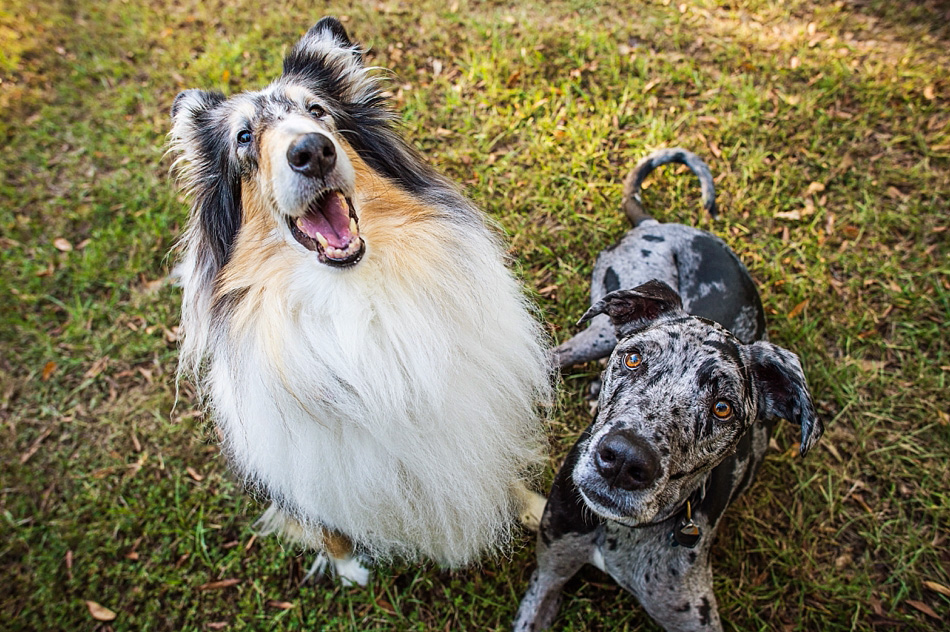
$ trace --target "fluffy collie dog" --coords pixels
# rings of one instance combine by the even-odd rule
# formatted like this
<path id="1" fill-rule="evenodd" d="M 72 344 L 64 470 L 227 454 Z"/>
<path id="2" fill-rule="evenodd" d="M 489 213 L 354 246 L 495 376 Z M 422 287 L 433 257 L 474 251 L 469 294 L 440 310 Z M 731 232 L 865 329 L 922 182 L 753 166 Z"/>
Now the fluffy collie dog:
<path id="1" fill-rule="evenodd" d="M 179 245 L 179 272 L 183 289 L 180 372 L 195 379 L 222 436 L 223 451 L 247 485 L 273 503 L 264 518 L 265 526 L 328 553 L 343 578 L 365 583 L 366 572 L 352 552 L 375 558 L 427 558 L 448 566 L 464 565 L 507 542 L 515 520 L 537 521 L 544 502 L 524 485 L 543 453 L 542 410 L 550 398 L 551 372 L 544 336 L 518 283 L 506 267 L 504 250 L 495 230 L 451 182 L 432 169 L 398 134 L 380 82 L 337 20 L 326 17 L 309 30 L 284 59 L 282 76 L 263 90 L 231 96 L 196 89 L 180 93 L 173 104 L 170 148 L 181 187 L 194 201 L 189 221 Z"/>

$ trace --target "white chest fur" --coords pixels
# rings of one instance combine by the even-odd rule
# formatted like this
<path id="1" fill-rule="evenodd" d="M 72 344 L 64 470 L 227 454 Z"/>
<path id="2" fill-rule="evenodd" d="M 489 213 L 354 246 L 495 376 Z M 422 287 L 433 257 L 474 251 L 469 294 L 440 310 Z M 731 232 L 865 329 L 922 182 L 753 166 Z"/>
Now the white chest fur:
<path id="1" fill-rule="evenodd" d="M 366 259 L 350 270 L 332 270 L 314 263 L 272 263 L 281 270 L 260 270 L 250 276 L 241 300 L 211 347 L 207 384 L 215 419 L 224 434 L 225 449 L 237 470 L 305 525 L 330 527 L 345 533 L 375 556 L 427 557 L 451 565 L 464 564 L 508 538 L 514 507 L 511 490 L 539 458 L 541 441 L 537 404 L 548 395 L 548 365 L 539 330 L 515 281 L 503 265 L 500 250 L 487 233 L 473 235 L 471 228 L 446 230 L 422 252 L 375 250 L 369 239 Z"/>

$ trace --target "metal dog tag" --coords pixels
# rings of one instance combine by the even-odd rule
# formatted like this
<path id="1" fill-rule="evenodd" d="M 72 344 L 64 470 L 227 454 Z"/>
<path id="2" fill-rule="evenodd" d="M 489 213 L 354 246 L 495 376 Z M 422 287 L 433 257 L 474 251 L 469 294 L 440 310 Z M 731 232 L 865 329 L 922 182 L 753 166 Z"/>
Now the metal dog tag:
<path id="1" fill-rule="evenodd" d="M 692 548 L 696 546 L 701 537 L 702 533 L 699 527 L 691 519 L 683 518 L 671 534 L 672 542 L 672 546 L 683 546 L 687 548 Z"/>
<path id="2" fill-rule="evenodd" d="M 687 500 L 686 507 L 686 516 L 681 519 L 670 535 L 671 535 L 671 546 L 683 546 L 687 548 L 694 548 L 702 536 L 701 528 L 692 521 L 691 508 L 691 502 Z"/>

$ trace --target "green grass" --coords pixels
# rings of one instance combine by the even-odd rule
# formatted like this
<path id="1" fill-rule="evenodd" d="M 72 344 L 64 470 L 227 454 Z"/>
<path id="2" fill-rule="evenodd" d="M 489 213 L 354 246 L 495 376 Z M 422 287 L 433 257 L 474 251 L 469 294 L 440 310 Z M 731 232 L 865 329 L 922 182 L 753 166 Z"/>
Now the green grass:
<path id="1" fill-rule="evenodd" d="M 753 490 L 730 510 L 715 549 L 716 589 L 727 630 L 935 629 L 946 625 L 950 601 L 932 586 L 950 586 L 950 351 L 945 332 L 950 325 L 950 28 L 945 4 L 937 2 L 774 2 L 610 4 L 581 1 L 503 3 L 443 2 L 264 6 L 243 0 L 168 4 L 110 0 L 98 3 L 10 0 L 0 8 L 0 428 L 0 615 L 10 630 L 506 629 L 533 568 L 531 537 L 520 537 L 512 554 L 462 573 L 409 565 L 378 569 L 369 588 L 343 588 L 328 581 L 297 587 L 311 558 L 252 535 L 250 525 L 261 508 L 230 476 L 188 385 L 175 384 L 178 291 L 162 282 L 187 208 L 174 190 L 163 155 L 171 102 L 179 89 L 203 86 L 232 92 L 262 86 L 277 74 L 283 53 L 313 21 L 325 14 L 345 15 L 350 33 L 371 47 L 369 63 L 394 69 L 393 93 L 409 138 L 506 229 L 515 261 L 557 341 L 570 336 L 585 305 L 593 256 L 626 230 L 619 209 L 620 180 L 634 162 L 652 149 L 679 144 L 703 155 L 718 178 L 721 221 L 700 216 L 696 183 L 673 168 L 652 176 L 645 205 L 661 219 L 693 223 L 723 236 L 748 264 L 762 291 L 773 341 L 799 352 L 828 433 L 807 461 L 791 456 L 795 432 L 783 426 Z M 592 568 L 569 584 L 558 627 L 573 630 L 655 629 L 630 596 Z M 565 373 L 551 428 L 551 473 L 589 418 L 583 398 L 593 366 Z M 87 599 L 116 611 L 115 621 L 100 625 L 89 615 Z M 202 590 L 203 585 L 223 579 L 241 580 L 232 587 Z"/>

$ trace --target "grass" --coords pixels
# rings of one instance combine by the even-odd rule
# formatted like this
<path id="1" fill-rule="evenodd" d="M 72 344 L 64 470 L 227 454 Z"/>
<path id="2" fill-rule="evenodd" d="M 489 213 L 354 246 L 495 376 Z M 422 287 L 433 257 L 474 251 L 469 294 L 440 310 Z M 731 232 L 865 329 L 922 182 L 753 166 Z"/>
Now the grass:
<path id="1" fill-rule="evenodd" d="M 347 16 L 350 33 L 371 47 L 369 62 L 395 70 L 392 91 L 410 139 L 506 229 L 518 268 L 557 340 L 568 337 L 585 306 L 593 255 L 626 229 L 618 209 L 621 177 L 650 149 L 680 144 L 705 156 L 718 180 L 721 221 L 700 217 L 696 183 L 672 169 L 652 176 L 645 203 L 659 218 L 696 224 L 724 236 L 748 264 L 762 291 L 773 340 L 800 353 L 828 434 L 805 462 L 792 455 L 794 432 L 783 427 L 751 493 L 730 510 L 715 549 L 716 589 L 726 629 L 851 630 L 940 628 L 950 615 L 950 530 L 950 389 L 948 212 L 950 208 L 950 17 L 943 2 L 773 2 L 608 4 L 578 0 L 516 3 L 443 2 L 262 6 L 243 0 L 168 3 L 9 0 L 0 11 L 0 416 L 4 438 L 0 445 L 0 611 L 9 630 L 506 629 L 533 568 L 531 537 L 521 537 L 511 555 L 463 572 L 404 566 L 379 568 L 369 588 L 345 588 L 327 582 L 297 587 L 311 559 L 249 529 L 260 508 L 231 478 L 187 384 L 175 392 L 177 290 L 163 282 L 171 265 L 166 256 L 185 218 L 186 206 L 174 191 L 163 154 L 171 101 L 181 88 L 255 89 L 276 76 L 283 52 L 323 13 Z M 570 584 L 557 626 L 569 630 L 655 629 L 629 596 L 592 568 Z M 551 430 L 551 472 L 589 419 L 583 397 L 593 366 L 565 373 Z M 96 601 L 117 614 L 110 624 L 94 621 L 85 601 Z"/>

